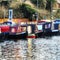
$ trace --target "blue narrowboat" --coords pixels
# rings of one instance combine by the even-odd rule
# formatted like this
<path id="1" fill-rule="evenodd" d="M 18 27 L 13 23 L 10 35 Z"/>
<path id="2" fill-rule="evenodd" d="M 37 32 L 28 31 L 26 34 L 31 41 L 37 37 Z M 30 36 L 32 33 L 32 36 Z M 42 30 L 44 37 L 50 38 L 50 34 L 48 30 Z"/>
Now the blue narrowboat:
<path id="1" fill-rule="evenodd" d="M 52 34 L 51 25 L 52 27 L 52 22 L 40 22 L 42 23 L 38 23 L 37 26 L 36 35 L 39 37 L 51 36 Z"/>
<path id="2" fill-rule="evenodd" d="M 49 36 L 60 35 L 60 20 L 55 20 L 52 22 L 41 22 L 36 25 L 36 31 L 35 32 L 36 36 L 41 37 Z"/>
<path id="3" fill-rule="evenodd" d="M 36 27 L 37 28 L 35 32 L 36 36 L 38 37 L 42 37 L 50 35 L 51 31 L 51 24 L 53 23 L 49 22 L 44 22 L 46 21 L 42 22 L 39 22 Z"/>
<path id="4" fill-rule="evenodd" d="M 56 34 L 54 35 L 59 35 L 60 29 L 60 20 L 58 19 L 57 19 L 53 21 L 52 24 L 53 25 L 52 29 L 52 33 Z"/>
<path id="5" fill-rule="evenodd" d="M 55 20 L 54 23 L 54 29 L 56 30 L 60 30 L 60 20 Z"/>

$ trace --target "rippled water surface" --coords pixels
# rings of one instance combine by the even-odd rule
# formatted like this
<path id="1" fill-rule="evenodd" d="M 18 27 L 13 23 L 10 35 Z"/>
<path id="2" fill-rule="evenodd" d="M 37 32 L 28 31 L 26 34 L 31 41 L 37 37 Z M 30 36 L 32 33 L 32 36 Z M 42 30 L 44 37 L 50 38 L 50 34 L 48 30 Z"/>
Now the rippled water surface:
<path id="1" fill-rule="evenodd" d="M 28 39 L 22 40 L 24 39 L 17 40 L 13 41 L 15 40 L 5 40 L 2 42 L 0 42 L 0 60 L 60 60 L 60 36 L 52 36 L 54 37 L 46 38 L 42 38 L 32 39 Z"/>

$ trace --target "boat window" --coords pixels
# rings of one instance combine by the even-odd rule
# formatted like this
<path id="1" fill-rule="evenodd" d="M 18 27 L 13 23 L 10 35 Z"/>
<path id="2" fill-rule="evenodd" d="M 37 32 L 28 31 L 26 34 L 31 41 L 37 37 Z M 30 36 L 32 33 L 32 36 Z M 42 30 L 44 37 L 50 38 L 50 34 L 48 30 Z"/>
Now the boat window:
<path id="1" fill-rule="evenodd" d="M 47 29 L 47 25 L 45 25 L 45 29 Z"/>
<path id="2" fill-rule="evenodd" d="M 10 23 L 5 23 L 5 24 L 10 26 Z"/>
<path id="3" fill-rule="evenodd" d="M 23 27 L 23 32 L 27 31 L 26 30 L 26 27 Z"/>
<path id="4" fill-rule="evenodd" d="M 51 26 L 51 24 L 48 24 L 48 28 L 52 27 Z"/>
<path id="5" fill-rule="evenodd" d="M 46 26 L 45 24 L 45 29 L 50 28 L 51 24 L 47 24 Z"/>
<path id="6" fill-rule="evenodd" d="M 42 30 L 43 26 L 41 25 L 37 25 L 38 30 Z"/>
<path id="7" fill-rule="evenodd" d="M 26 32 L 26 27 L 23 27 L 19 26 L 17 30 L 17 32 Z"/>
<path id="8" fill-rule="evenodd" d="M 16 28 L 15 27 L 11 27 L 11 31 L 12 33 L 16 33 Z"/>
<path id="9" fill-rule="evenodd" d="M 2 24 L 7 25 L 11 25 L 11 23 L 9 22 L 5 22 Z"/>

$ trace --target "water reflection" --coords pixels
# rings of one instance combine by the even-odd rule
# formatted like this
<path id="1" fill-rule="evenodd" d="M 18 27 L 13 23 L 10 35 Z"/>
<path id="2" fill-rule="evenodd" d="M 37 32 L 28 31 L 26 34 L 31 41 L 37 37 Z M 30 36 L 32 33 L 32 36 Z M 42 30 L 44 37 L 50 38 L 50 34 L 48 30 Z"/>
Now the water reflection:
<path id="1" fill-rule="evenodd" d="M 5 60 L 3 59 L 8 60 L 60 60 L 60 36 L 53 36 L 55 37 L 47 38 L 42 38 L 32 39 L 22 40 L 24 39 L 13 41 L 15 40 L 8 40 L 1 42 L 0 43 L 0 60 Z"/>
<path id="2" fill-rule="evenodd" d="M 3 57 L 0 57 L 2 59 L 4 59 L 9 60 L 7 59 L 12 60 L 22 60 L 26 59 L 27 55 L 27 41 L 25 40 L 17 40 L 19 41 L 14 42 L 16 41 L 5 41 L 1 43 L 0 42 L 1 52 L 1 56 Z"/>
<path id="3" fill-rule="evenodd" d="M 30 38 L 26 39 L 28 40 L 28 60 L 32 60 L 32 40 L 34 40 Z"/>

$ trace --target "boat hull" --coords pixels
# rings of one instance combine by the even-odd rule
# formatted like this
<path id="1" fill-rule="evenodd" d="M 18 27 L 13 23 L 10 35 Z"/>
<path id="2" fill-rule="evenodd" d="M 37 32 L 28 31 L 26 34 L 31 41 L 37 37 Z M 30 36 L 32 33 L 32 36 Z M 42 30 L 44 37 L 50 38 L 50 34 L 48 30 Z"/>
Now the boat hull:
<path id="1" fill-rule="evenodd" d="M 4 34 L 0 34 L 0 38 L 3 39 L 26 39 L 26 38 L 28 34 L 27 32 L 23 33 L 15 34 L 10 34 L 9 33 L 7 34 L 2 33 Z"/>
<path id="2" fill-rule="evenodd" d="M 60 32 L 58 31 L 54 32 L 39 32 L 34 34 L 38 37 L 44 38 L 45 37 L 49 37 L 56 36 L 60 35 Z"/>

